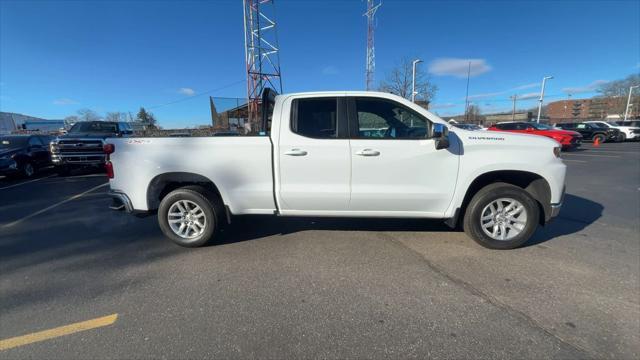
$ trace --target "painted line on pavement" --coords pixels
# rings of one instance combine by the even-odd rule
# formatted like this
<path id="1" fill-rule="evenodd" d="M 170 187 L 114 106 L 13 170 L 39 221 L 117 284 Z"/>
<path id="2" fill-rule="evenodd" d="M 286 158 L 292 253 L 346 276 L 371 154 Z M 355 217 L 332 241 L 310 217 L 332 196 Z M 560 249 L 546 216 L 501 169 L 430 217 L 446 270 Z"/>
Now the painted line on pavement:
<path id="1" fill-rule="evenodd" d="M 602 157 L 615 158 L 619 158 L 622 156 L 609 155 L 605 155 L 581 154 L 571 154 L 567 153 L 562 155 L 573 156 L 580 156 L 597 157 Z"/>
<path id="2" fill-rule="evenodd" d="M 114 324 L 118 317 L 118 314 L 111 314 L 111 315 L 71 324 L 33 333 L 2 340 L 0 340 L 0 351 L 30 344 L 79 332 L 107 326 Z"/>
<path id="3" fill-rule="evenodd" d="M 565 161 L 576 162 L 585 163 L 588 161 L 582 160 L 578 160 L 566 159 L 564 158 L 561 160 Z"/>
<path id="4" fill-rule="evenodd" d="M 79 198 L 93 191 L 105 186 L 109 186 L 109 183 L 105 183 L 100 185 L 99 185 L 79 194 L 74 195 L 64 200 L 57 203 L 35 212 L 22 218 L 7 224 L 3 225 L 2 224 L 2 228 L 8 228 L 16 225 L 20 223 L 43 213 L 54 208 Z"/>
<path id="5" fill-rule="evenodd" d="M 0 190 L 8 189 L 22 185 L 34 182 L 45 179 L 55 176 L 55 174 L 52 174 L 47 176 L 35 179 L 34 179 L 20 183 L 14 184 L 0 188 Z"/>

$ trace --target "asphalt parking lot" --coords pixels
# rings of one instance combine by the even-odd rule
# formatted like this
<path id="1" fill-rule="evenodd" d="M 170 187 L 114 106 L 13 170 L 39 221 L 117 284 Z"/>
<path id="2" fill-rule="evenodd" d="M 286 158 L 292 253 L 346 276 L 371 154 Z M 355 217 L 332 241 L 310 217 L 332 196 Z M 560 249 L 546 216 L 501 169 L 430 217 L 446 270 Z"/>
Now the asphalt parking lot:
<path id="1" fill-rule="evenodd" d="M 518 250 L 494 251 L 482 248 L 460 232 L 453 232 L 439 222 L 410 220 L 296 219 L 252 217 L 236 218 L 215 246 L 185 250 L 164 239 L 153 217 L 141 219 L 108 209 L 106 178 L 98 173 L 61 178 L 45 172 L 34 182 L 0 180 L 0 355 L 3 359 L 48 358 L 521 358 L 640 358 L 640 143 L 614 143 L 595 147 L 585 143 L 582 149 L 562 154 L 569 168 L 565 204 L 556 222 L 539 230 L 531 242 Z M 111 315 L 110 320 L 82 332 L 60 327 Z M 8 340 L 50 329 L 47 340 L 21 344 Z"/>

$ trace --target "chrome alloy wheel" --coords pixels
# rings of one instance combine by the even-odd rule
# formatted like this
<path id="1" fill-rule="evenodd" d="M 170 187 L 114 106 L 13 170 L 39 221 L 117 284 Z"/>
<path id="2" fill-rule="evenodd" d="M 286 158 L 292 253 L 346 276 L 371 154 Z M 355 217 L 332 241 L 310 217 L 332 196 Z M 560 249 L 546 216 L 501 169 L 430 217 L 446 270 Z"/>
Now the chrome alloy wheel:
<path id="1" fill-rule="evenodd" d="M 493 239 L 498 240 L 511 240 L 523 231 L 527 223 L 527 213 L 523 204 L 516 200 L 511 198 L 500 198 L 488 204 L 482 211 L 480 219 L 480 224 L 484 233 Z"/>
<path id="2" fill-rule="evenodd" d="M 187 200 L 178 200 L 170 206 L 167 217 L 170 228 L 175 234 L 185 239 L 193 239 L 201 235 L 204 231 L 207 225 L 205 213 L 195 202 Z"/>

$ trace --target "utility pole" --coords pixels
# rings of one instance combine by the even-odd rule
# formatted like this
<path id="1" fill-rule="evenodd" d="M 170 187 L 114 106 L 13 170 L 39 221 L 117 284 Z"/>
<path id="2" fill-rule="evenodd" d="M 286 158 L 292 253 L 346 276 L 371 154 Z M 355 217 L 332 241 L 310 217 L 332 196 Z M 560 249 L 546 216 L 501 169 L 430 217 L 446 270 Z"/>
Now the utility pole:
<path id="1" fill-rule="evenodd" d="M 512 116 L 512 121 L 515 121 L 516 103 L 517 98 L 517 94 L 514 94 L 514 95 L 510 97 L 513 101 Z"/>
<path id="2" fill-rule="evenodd" d="M 412 88 L 411 101 L 414 102 L 415 102 L 415 96 L 417 95 L 416 88 L 416 83 L 415 85 L 416 79 L 416 65 L 421 62 L 423 61 L 418 59 L 417 59 L 412 62 Z"/>
<path id="3" fill-rule="evenodd" d="M 542 106 L 544 95 L 545 85 L 547 80 L 552 79 L 553 79 L 553 76 L 545 76 L 543 79 L 541 88 L 541 92 L 539 100 L 538 112 L 537 119 L 537 123 L 541 122 L 540 121 Z"/>
<path id="4" fill-rule="evenodd" d="M 640 87 L 640 85 L 634 85 L 636 86 L 632 86 L 629 88 L 629 92 L 628 99 L 625 111 L 624 121 L 627 121 L 629 109 L 630 107 L 631 98 L 633 89 L 636 88 Z"/>
<path id="5" fill-rule="evenodd" d="M 469 61 L 468 66 L 468 72 L 466 88 L 465 105 L 465 123 L 468 119 L 468 109 L 469 105 L 468 101 L 469 85 L 470 75 L 471 61 Z"/>
<path id="6" fill-rule="evenodd" d="M 371 90 L 374 82 L 375 62 L 374 30 L 375 26 L 375 15 L 378 9 L 382 4 L 381 2 L 374 5 L 374 0 L 367 0 L 367 11 L 362 15 L 367 17 L 367 40 L 366 63 L 366 69 L 365 73 L 366 77 L 366 89 L 367 91 Z"/>

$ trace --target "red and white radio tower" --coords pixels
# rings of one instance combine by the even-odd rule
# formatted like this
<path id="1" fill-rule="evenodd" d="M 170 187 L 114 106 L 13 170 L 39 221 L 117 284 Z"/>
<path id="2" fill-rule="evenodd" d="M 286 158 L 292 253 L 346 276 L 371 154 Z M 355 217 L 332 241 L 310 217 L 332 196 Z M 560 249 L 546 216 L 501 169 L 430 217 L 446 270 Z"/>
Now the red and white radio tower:
<path id="1" fill-rule="evenodd" d="M 366 90 L 370 90 L 372 87 L 374 82 L 375 62 L 374 30 L 375 24 L 375 16 L 376 12 L 383 3 L 374 4 L 374 0 L 367 0 L 367 11 L 362 15 L 367 17 L 367 41 L 366 64 Z"/>
<path id="2" fill-rule="evenodd" d="M 247 74 L 247 94 L 249 123 L 251 127 L 250 132 L 256 132 L 260 123 L 258 111 L 263 90 L 268 87 L 282 94 L 281 73 L 279 59 L 279 48 L 278 44 L 275 17 L 275 9 L 273 0 L 243 0 L 244 16 L 245 48 L 245 55 Z"/>

